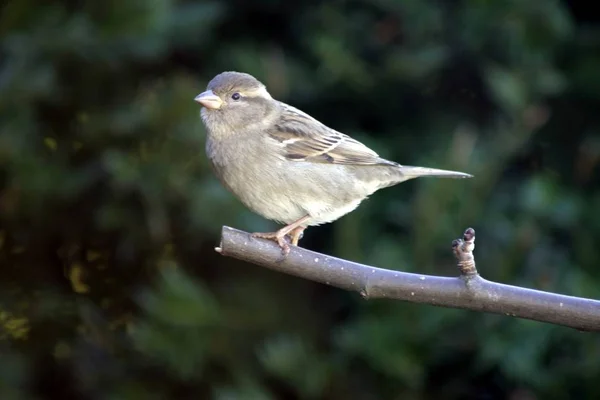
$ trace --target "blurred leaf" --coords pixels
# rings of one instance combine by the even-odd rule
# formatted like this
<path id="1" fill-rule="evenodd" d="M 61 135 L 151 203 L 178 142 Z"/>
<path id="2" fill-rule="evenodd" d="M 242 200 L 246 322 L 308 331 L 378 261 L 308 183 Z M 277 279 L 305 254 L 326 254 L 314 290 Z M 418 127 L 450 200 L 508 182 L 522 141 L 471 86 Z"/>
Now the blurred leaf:
<path id="1" fill-rule="evenodd" d="M 329 371 L 329 367 L 304 340 L 298 337 L 282 336 L 267 340 L 259 354 L 259 357 L 266 369 L 272 374 L 279 377 L 294 387 L 303 397 L 312 398 L 318 397 L 323 395 L 323 391 L 328 380 Z"/>

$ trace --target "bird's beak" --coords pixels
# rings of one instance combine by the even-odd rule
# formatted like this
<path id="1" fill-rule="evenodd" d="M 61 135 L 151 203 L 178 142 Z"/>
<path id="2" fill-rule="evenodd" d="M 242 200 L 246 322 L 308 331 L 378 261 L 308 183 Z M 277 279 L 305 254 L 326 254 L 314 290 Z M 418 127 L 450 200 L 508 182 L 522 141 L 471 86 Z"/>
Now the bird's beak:
<path id="1" fill-rule="evenodd" d="M 219 109 L 223 105 L 223 101 L 216 95 L 210 90 L 208 90 L 195 97 L 195 101 L 199 103 L 205 107 L 209 109 Z"/>

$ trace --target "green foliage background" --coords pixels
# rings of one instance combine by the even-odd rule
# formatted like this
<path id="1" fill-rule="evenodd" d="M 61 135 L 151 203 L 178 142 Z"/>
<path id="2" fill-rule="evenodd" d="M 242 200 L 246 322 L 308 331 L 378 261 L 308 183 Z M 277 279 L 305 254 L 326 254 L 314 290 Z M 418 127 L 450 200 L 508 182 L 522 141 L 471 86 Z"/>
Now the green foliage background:
<path id="1" fill-rule="evenodd" d="M 205 1 L 159 0 L 38 2 L 31 0 L 8 0 L 0 10 L 0 399 L 424 399 L 521 399 L 600 398 L 600 341 L 597 335 L 517 319 L 382 300 L 364 302 L 359 296 L 221 257 L 213 252 L 222 224 L 257 232 L 275 227 L 246 210 L 214 180 L 204 155 L 204 132 L 194 98 L 214 75 L 224 70 L 247 71 L 263 81 L 274 96 L 367 143 L 385 157 L 407 164 L 462 170 L 477 176 L 471 181 L 419 180 L 381 191 L 337 223 L 308 230 L 302 243 L 307 248 L 382 267 L 433 274 L 455 275 L 449 244 L 469 225 L 478 230 L 476 255 L 480 272 L 488 279 L 579 296 L 600 298 L 600 172 L 600 28 L 575 20 L 563 2 L 551 0 L 364 1 Z"/>

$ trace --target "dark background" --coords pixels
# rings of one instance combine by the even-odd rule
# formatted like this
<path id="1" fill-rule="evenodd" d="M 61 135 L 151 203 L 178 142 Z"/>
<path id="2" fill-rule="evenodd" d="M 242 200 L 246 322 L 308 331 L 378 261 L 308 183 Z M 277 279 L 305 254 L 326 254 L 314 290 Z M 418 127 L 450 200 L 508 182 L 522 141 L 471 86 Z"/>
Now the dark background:
<path id="1" fill-rule="evenodd" d="M 353 213 L 332 224 L 306 230 L 303 247 L 386 268 L 450 276 L 456 274 L 449 244 L 469 225 L 476 229 L 478 270 L 488 279 L 577 296 L 600 298 L 600 30 L 592 2 L 571 4 L 550 0 L 294 1 L 189 1 L 163 0 L 39 2 L 31 0 L 3 1 L 0 16 L 0 399 L 531 399 L 600 398 L 600 338 L 594 334 L 514 318 L 382 300 L 363 301 L 360 296 L 221 257 L 214 252 L 222 224 L 256 232 L 277 228 L 247 210 L 214 179 L 204 154 L 204 132 L 194 98 L 214 75 L 225 70 L 247 71 L 266 83 L 272 95 L 365 142 L 383 156 L 402 163 L 465 171 L 477 177 L 468 181 L 420 179 L 376 193 Z"/>

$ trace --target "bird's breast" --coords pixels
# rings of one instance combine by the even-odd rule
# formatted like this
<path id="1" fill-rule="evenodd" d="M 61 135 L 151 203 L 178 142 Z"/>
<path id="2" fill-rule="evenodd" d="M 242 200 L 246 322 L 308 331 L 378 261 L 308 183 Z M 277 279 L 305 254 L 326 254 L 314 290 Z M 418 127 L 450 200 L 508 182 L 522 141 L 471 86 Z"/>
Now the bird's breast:
<path id="1" fill-rule="evenodd" d="M 207 154 L 213 166 L 215 173 L 224 186 L 234 194 L 243 204 L 256 213 L 268 219 L 284 223 L 290 223 L 306 215 L 305 211 L 299 206 L 294 195 L 294 186 L 290 181 L 290 175 L 289 166 L 282 165 L 284 161 L 271 151 L 265 150 L 265 145 L 259 140 L 248 140 L 244 138 L 230 141 L 221 141 L 217 142 L 209 138 L 206 148 Z"/>

